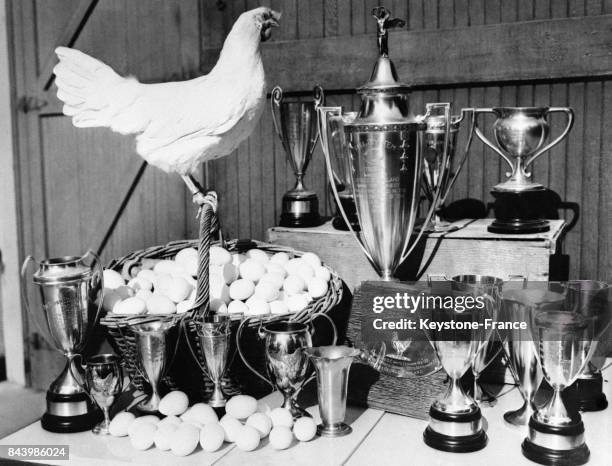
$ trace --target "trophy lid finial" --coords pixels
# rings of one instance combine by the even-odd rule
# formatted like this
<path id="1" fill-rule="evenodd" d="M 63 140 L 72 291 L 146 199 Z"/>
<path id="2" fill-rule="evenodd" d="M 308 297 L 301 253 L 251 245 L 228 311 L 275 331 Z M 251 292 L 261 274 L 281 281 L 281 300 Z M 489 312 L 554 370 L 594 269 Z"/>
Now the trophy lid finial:
<path id="1" fill-rule="evenodd" d="M 377 90 L 407 87 L 398 81 L 398 77 L 393 62 L 389 59 L 388 52 L 388 31 L 392 28 L 405 26 L 405 21 L 398 18 L 391 18 L 391 14 L 389 10 L 381 5 L 372 9 L 372 16 L 377 20 L 377 39 L 378 43 L 379 57 L 374 67 L 369 81 L 359 90 Z"/>

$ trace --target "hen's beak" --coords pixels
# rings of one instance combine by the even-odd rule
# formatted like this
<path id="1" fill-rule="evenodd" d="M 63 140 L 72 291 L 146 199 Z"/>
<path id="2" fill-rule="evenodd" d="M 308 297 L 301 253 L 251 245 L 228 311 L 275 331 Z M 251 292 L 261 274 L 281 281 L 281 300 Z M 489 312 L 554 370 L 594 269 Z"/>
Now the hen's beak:
<path id="1" fill-rule="evenodd" d="M 270 9 L 270 15 L 262 22 L 261 31 L 261 41 L 267 41 L 271 36 L 271 27 L 278 27 L 281 14 Z"/>

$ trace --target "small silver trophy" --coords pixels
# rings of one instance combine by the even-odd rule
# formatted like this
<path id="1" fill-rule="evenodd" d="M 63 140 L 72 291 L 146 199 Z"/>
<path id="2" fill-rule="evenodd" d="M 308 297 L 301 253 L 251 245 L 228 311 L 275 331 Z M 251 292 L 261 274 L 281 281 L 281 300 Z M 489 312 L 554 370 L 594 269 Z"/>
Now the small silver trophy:
<path id="1" fill-rule="evenodd" d="M 321 102 L 323 98 L 322 91 L 319 87 L 315 87 L 315 102 L 306 102 L 294 99 L 286 99 L 280 86 L 275 86 L 271 94 L 271 107 L 274 126 L 296 177 L 295 187 L 283 195 L 280 225 L 287 227 L 310 227 L 319 225 L 321 221 L 319 214 L 318 198 L 316 193 L 305 188 L 304 183 L 304 175 L 309 164 L 318 139 L 315 105 Z"/>
<path id="2" fill-rule="evenodd" d="M 89 336 L 97 321 L 102 304 L 103 284 L 102 267 L 98 258 L 93 252 L 89 251 L 82 257 L 71 256 L 48 259 L 37 262 L 29 255 L 24 262 L 21 272 L 22 293 L 26 309 L 49 343 L 67 358 L 66 366 L 47 391 L 47 410 L 41 419 L 42 428 L 51 432 L 66 433 L 79 432 L 91 429 L 101 417 L 100 412 L 91 401 L 82 387 L 84 374 L 82 368 L 74 362 L 86 344 Z M 29 305 L 28 296 L 28 289 L 31 283 L 37 286 L 40 293 L 42 312 L 34 312 Z M 37 264 L 37 269 L 32 276 L 28 277 L 29 264 Z"/>
<path id="3" fill-rule="evenodd" d="M 502 157 L 511 170 L 506 173 L 508 180 L 495 186 L 490 193 L 496 198 L 495 209 L 496 220 L 488 227 L 490 232 L 515 234 L 544 232 L 549 230 L 549 223 L 544 217 L 546 206 L 546 189 L 542 184 L 532 181 L 529 168 L 537 158 L 563 140 L 573 125 L 574 116 L 572 108 L 542 107 L 499 107 L 474 109 L 475 128 L 476 135 L 489 147 Z M 567 125 L 559 136 L 547 145 L 543 145 L 549 133 L 548 115 L 557 111 L 567 114 Z M 483 133 L 477 125 L 478 114 L 493 113 L 496 117 L 493 127 L 493 133 L 497 144 L 493 144 Z"/>
<path id="4" fill-rule="evenodd" d="M 136 339 L 136 346 L 138 361 L 138 366 L 143 376 L 150 386 L 152 392 L 149 397 L 142 401 L 137 405 L 137 409 L 144 412 L 157 412 L 160 400 L 159 388 L 159 384 L 167 368 L 169 359 L 172 359 L 176 351 L 176 345 L 173 351 L 169 343 L 168 334 L 169 330 L 174 327 L 175 323 L 173 320 L 156 320 L 137 323 L 130 323 L 130 329 L 134 332 Z"/>
<path id="5" fill-rule="evenodd" d="M 217 314 L 210 314 L 205 316 L 201 322 L 196 322 L 196 332 L 206 363 L 206 368 L 201 365 L 188 337 L 187 340 L 188 346 L 196 362 L 202 371 L 214 384 L 213 392 L 208 400 L 208 404 L 213 407 L 224 407 L 227 400 L 221 385 L 221 381 L 226 371 L 228 363 L 228 359 L 231 337 L 231 331 L 230 326 L 231 320 L 228 316 Z"/>
<path id="6" fill-rule="evenodd" d="M 308 356 L 305 350 L 313 345 L 311 337 L 314 332 L 312 320 L 319 316 L 326 318 L 332 327 L 333 333 L 333 340 L 332 344 L 336 344 L 337 334 L 336 328 L 330 317 L 323 313 L 316 313 L 311 316 L 310 324 L 293 321 L 278 321 L 260 325 L 258 333 L 264 343 L 267 372 L 270 378 L 264 376 L 251 365 L 241 347 L 242 332 L 245 325 L 248 325 L 249 319 L 244 319 L 237 331 L 236 340 L 238 352 L 245 365 L 257 376 L 282 393 L 284 400 L 282 407 L 290 410 L 294 418 L 311 416 L 295 402 L 295 397 L 306 381 L 308 366 Z"/>

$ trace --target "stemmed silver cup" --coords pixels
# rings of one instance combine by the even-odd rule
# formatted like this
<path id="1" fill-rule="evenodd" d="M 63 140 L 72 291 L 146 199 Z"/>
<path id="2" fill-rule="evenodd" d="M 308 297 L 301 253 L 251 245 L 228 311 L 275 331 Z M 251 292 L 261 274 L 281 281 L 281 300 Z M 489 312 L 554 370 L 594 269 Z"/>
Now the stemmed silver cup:
<path id="1" fill-rule="evenodd" d="M 213 392 L 208 400 L 208 404 L 213 407 L 224 407 L 227 400 L 222 388 L 221 383 L 222 378 L 226 371 L 228 364 L 228 359 L 231 337 L 231 331 L 230 326 L 231 320 L 228 316 L 216 314 L 211 314 L 204 317 L 202 322 L 196 322 L 196 332 L 206 363 L 206 367 L 202 366 L 199 359 L 195 353 L 189 338 L 186 339 L 190 350 L 196 362 L 204 374 L 213 382 L 214 386 Z"/>

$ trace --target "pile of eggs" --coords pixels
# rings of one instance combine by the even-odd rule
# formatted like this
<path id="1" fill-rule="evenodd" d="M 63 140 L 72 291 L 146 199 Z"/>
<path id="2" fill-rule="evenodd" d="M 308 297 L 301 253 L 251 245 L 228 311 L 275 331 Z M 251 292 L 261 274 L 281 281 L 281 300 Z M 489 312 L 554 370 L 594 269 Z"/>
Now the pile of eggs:
<path id="1" fill-rule="evenodd" d="M 109 430 L 112 435 L 118 437 L 129 436 L 131 445 L 138 450 L 147 450 L 153 446 L 163 451 L 169 451 L 178 456 L 186 456 L 194 452 L 199 444 L 205 452 L 214 452 L 221 448 L 225 442 L 235 443 L 238 448 L 244 451 L 254 451 L 264 438 L 268 437 L 271 447 L 278 450 L 287 449 L 293 442 L 294 438 L 300 441 L 308 441 L 315 437 L 316 425 L 312 418 L 300 418 L 294 421 L 290 412 L 283 408 L 270 409 L 259 405 L 255 398 L 245 395 L 237 395 L 228 400 L 226 407 L 226 413 L 220 420 L 209 404 L 197 403 L 190 407 L 187 395 L 179 390 L 167 394 L 159 403 L 159 410 L 165 417 L 161 419 L 153 415 L 135 417 L 131 412 L 121 412 L 112 419 Z"/>
<path id="2" fill-rule="evenodd" d="M 244 253 L 231 253 L 220 246 L 210 246 L 210 306 L 213 311 L 234 315 L 255 316 L 287 314 L 298 312 L 306 308 L 313 299 L 321 298 L 327 293 L 331 276 L 329 269 L 323 266 L 319 257 L 313 253 L 305 253 L 302 257 L 292 258 L 285 251 L 272 254 L 260 249 L 252 249 Z M 178 252 L 174 260 L 161 260 L 154 263 L 152 269 L 143 269 L 127 283 L 119 273 L 110 269 L 104 270 L 104 284 L 105 290 L 103 304 L 104 309 L 115 314 L 169 314 L 186 312 L 193 307 L 197 285 L 198 253 L 195 248 L 185 248 Z"/>

